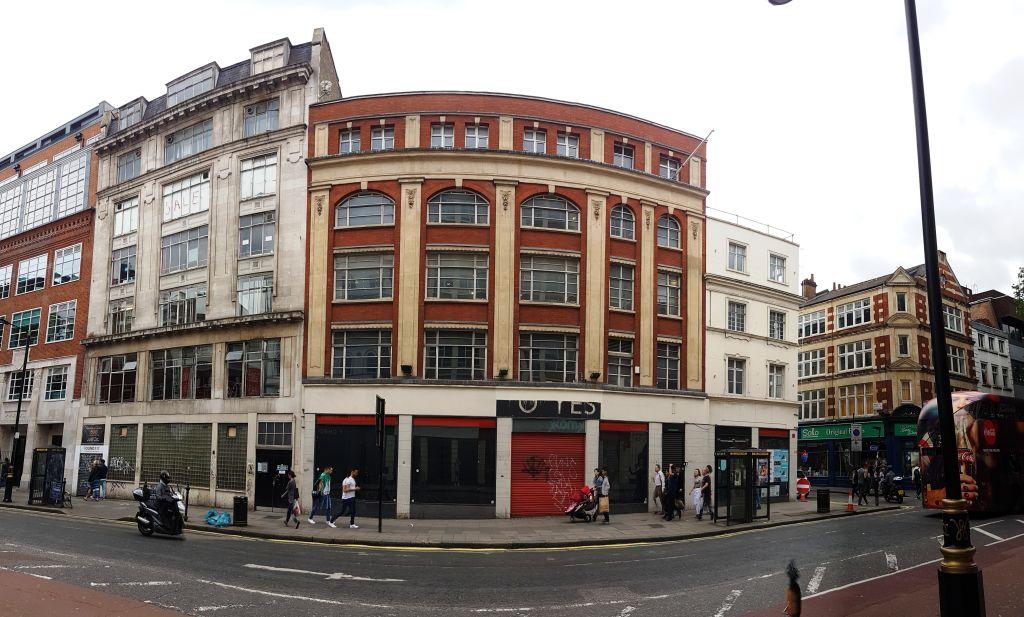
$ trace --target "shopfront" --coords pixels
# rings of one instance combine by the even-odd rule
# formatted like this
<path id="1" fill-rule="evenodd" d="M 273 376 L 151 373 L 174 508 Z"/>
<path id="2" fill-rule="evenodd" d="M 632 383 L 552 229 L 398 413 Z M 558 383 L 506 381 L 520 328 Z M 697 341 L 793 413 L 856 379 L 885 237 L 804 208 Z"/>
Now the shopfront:
<path id="1" fill-rule="evenodd" d="M 800 427 L 798 444 L 799 460 L 798 466 L 814 485 L 845 487 L 850 485 L 849 479 L 853 470 L 861 466 L 865 460 L 873 464 L 886 459 L 887 453 L 884 425 L 882 421 L 860 422 L 861 430 L 861 444 L 860 451 L 856 451 L 851 436 L 851 423 L 807 425 Z"/>
<path id="2" fill-rule="evenodd" d="M 514 517 L 562 515 L 581 487 L 591 480 L 585 469 L 585 421 L 579 420 L 516 418 L 513 422 L 513 430 L 511 446 L 511 478 L 510 513 Z"/>
<path id="3" fill-rule="evenodd" d="M 412 429 L 411 460 L 410 513 L 412 518 L 494 518 L 495 512 L 496 420 L 492 418 L 414 417 Z"/>
<path id="4" fill-rule="evenodd" d="M 770 458 L 770 496 L 779 500 L 785 500 L 789 498 L 790 440 L 789 431 L 784 429 L 776 429 L 760 428 L 758 429 L 759 448 L 769 452 Z"/>
<path id="5" fill-rule="evenodd" d="M 381 470 L 376 437 L 375 418 L 371 415 L 318 415 L 314 456 L 314 473 L 313 482 L 328 465 L 333 466 L 332 485 L 339 497 L 341 483 L 353 466 L 361 471 L 358 480 L 360 489 L 357 507 L 359 516 L 377 516 L 378 489 Z M 386 418 L 385 435 L 384 494 L 384 516 L 395 517 L 397 456 L 397 417 L 390 416 Z M 336 498 L 333 505 L 336 510 L 340 507 L 340 501 Z"/>
<path id="6" fill-rule="evenodd" d="M 622 513 L 646 511 L 648 488 L 648 423 L 613 422 L 600 421 L 599 467 L 607 468 L 611 485 L 610 498 L 616 512 Z"/>

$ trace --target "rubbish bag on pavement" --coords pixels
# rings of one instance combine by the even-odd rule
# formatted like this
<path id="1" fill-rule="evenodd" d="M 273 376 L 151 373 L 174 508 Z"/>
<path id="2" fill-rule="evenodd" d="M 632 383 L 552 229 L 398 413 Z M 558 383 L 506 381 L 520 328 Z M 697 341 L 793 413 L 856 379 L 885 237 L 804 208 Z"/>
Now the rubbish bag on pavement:
<path id="1" fill-rule="evenodd" d="M 209 525 L 217 527 L 225 527 L 231 525 L 231 516 L 226 512 L 218 512 L 211 508 L 206 514 L 205 518 L 205 522 Z"/>

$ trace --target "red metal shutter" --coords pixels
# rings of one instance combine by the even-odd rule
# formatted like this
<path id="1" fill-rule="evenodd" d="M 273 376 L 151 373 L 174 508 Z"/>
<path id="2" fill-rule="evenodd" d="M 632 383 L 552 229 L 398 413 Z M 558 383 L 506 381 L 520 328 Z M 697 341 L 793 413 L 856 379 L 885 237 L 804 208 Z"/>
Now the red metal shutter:
<path id="1" fill-rule="evenodd" d="M 537 433 L 512 433 L 511 516 L 534 516 L 561 515 L 576 496 L 577 492 L 587 481 L 585 475 L 585 436 L 580 434 Z"/>

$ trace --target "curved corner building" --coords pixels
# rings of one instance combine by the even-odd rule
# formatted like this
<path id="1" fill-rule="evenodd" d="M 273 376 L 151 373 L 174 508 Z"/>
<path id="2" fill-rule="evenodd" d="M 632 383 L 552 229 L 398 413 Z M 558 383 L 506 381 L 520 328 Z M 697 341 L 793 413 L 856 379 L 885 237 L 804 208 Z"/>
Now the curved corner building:
<path id="1" fill-rule="evenodd" d="M 361 96 L 310 107 L 307 328 L 304 373 L 304 442 L 310 444 L 301 467 L 312 472 L 331 464 L 337 474 L 361 466 L 364 502 L 376 501 L 379 469 L 374 440 L 375 396 L 384 397 L 387 406 L 384 500 L 398 517 L 460 516 L 503 517 L 562 513 L 567 500 L 598 465 L 609 468 L 616 511 L 647 511 L 654 463 L 713 463 L 704 373 L 705 155 L 699 137 L 626 115 L 593 107 L 524 96 L 441 92 Z"/>

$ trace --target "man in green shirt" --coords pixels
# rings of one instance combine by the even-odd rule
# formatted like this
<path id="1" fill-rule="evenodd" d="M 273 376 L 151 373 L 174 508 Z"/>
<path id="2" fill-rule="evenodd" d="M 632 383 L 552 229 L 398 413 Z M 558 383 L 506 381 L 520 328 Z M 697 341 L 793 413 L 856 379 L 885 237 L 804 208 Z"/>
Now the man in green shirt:
<path id="1" fill-rule="evenodd" d="M 308 520 L 309 524 L 315 524 L 314 517 L 318 512 L 323 512 L 326 524 L 330 527 L 337 527 L 332 521 L 332 507 L 330 494 L 331 486 L 331 474 L 333 471 L 333 465 L 327 465 L 314 485 L 313 503 Z"/>

